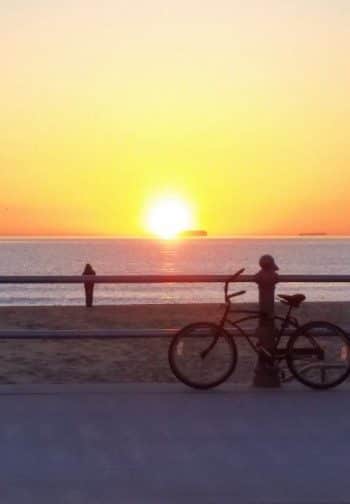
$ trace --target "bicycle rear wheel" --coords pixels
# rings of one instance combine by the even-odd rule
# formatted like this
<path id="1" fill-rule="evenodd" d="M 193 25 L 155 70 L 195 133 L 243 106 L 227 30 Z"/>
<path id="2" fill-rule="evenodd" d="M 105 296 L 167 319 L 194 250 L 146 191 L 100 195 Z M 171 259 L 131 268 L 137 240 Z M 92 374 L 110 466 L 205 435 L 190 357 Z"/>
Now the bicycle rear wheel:
<path id="1" fill-rule="evenodd" d="M 339 327 L 333 324 L 326 322 L 311 322 L 299 328 L 294 335 L 292 335 L 288 343 L 287 350 L 287 363 L 290 370 L 297 380 L 310 387 L 316 389 L 325 389 L 337 386 L 345 380 L 350 374 L 350 340 L 346 333 Z"/>
<path id="2" fill-rule="evenodd" d="M 175 376 L 186 385 L 198 389 L 208 389 L 217 386 L 226 380 L 233 372 L 236 366 L 237 360 L 237 349 L 233 338 L 221 327 L 213 323 L 199 322 L 186 326 L 175 335 L 169 347 L 168 356 L 170 366 Z"/>

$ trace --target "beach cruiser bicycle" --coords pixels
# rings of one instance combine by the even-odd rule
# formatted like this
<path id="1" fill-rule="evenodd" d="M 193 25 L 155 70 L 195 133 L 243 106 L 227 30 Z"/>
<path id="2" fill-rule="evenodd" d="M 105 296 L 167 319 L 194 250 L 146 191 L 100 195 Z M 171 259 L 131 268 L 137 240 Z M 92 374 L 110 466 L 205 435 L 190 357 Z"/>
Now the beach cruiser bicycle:
<path id="1" fill-rule="evenodd" d="M 350 337 L 339 327 L 326 321 L 314 321 L 301 325 L 292 314 L 293 309 L 298 308 L 305 299 L 304 294 L 286 295 L 279 295 L 281 302 L 288 306 L 284 317 L 274 316 L 273 319 L 275 328 L 274 343 L 272 350 L 255 343 L 250 335 L 252 327 L 245 327 L 247 323 L 266 317 L 264 313 L 257 311 L 233 309 L 232 299 L 245 293 L 241 291 L 229 294 L 229 283 L 237 280 L 243 271 L 243 268 L 227 280 L 224 287 L 225 299 L 225 308 L 223 316 L 219 324 L 208 322 L 200 322 L 189 324 L 176 333 L 169 346 L 168 355 L 170 367 L 176 377 L 185 384 L 196 389 L 208 389 L 217 386 L 227 380 L 235 370 L 238 358 L 237 347 L 235 341 L 235 335 L 243 336 L 251 348 L 257 355 L 261 355 L 277 368 L 282 382 L 294 377 L 305 385 L 315 389 L 327 389 L 341 384 L 350 374 Z M 279 346 L 283 337 L 288 337 L 285 347 Z M 233 321 L 229 315 L 233 313 L 241 316 Z M 286 375 L 283 363 L 290 373 Z"/>

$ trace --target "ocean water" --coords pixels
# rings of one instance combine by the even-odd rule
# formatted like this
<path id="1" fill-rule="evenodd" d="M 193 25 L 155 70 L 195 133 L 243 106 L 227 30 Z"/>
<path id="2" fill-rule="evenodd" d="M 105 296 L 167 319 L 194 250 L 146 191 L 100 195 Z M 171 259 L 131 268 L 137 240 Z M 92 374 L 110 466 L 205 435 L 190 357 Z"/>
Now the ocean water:
<path id="1" fill-rule="evenodd" d="M 197 274 L 229 274 L 245 266 L 247 275 L 258 272 L 258 259 L 263 254 L 268 253 L 274 256 L 282 274 L 350 274 L 350 238 L 311 237 L 289 238 L 265 238 L 205 238 L 170 241 L 136 239 L 0 239 L 0 275 L 74 275 L 81 274 L 87 262 L 91 263 L 98 274 L 161 274 L 174 273 Z M 223 284 L 172 284 L 124 285 L 95 285 L 95 304 L 103 304 L 223 302 Z M 83 285 L 16 285 L 0 284 L 0 305 L 80 305 L 84 303 Z M 280 293 L 303 292 L 310 301 L 350 301 L 350 284 L 279 284 L 276 291 Z M 240 301 L 257 301 L 257 288 L 252 284 L 243 284 L 247 292 Z M 241 289 L 242 285 L 237 284 L 237 289 Z"/>

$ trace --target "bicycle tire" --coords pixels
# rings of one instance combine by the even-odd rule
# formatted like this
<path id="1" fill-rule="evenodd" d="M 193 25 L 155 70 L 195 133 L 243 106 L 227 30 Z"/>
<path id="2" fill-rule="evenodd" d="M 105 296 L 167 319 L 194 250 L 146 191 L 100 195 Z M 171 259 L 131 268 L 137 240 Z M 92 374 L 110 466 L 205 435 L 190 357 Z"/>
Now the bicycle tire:
<path id="1" fill-rule="evenodd" d="M 169 346 L 168 353 L 168 358 L 170 367 L 173 373 L 181 382 L 190 387 L 204 390 L 216 387 L 228 379 L 235 369 L 237 362 L 237 348 L 233 338 L 226 330 L 214 323 L 202 322 L 196 322 L 188 325 L 181 329 L 173 338 Z M 213 348 L 203 358 L 202 354 L 213 344 Z M 186 357 L 184 353 L 184 345 L 186 341 Z M 207 340 L 204 340 L 206 332 L 208 333 Z M 196 365 L 198 373 L 195 377 Z M 207 356 L 210 358 L 204 363 Z M 212 367 L 212 370 L 209 369 L 209 363 Z M 186 363 L 189 364 L 186 369 Z"/>
<path id="2" fill-rule="evenodd" d="M 315 321 L 302 325 L 290 338 L 287 347 L 287 353 L 286 360 L 290 371 L 295 378 L 302 383 L 310 388 L 322 390 L 328 389 L 343 383 L 350 374 L 350 339 L 343 329 L 332 323 L 321 321 Z M 325 382 L 325 377 L 327 369 L 332 370 L 339 369 L 343 368 L 339 375 L 334 375 L 333 379 Z M 307 351 L 311 352 L 309 358 L 309 364 L 299 365 L 298 363 L 307 361 Z M 320 375 L 320 381 L 315 380 L 318 373 L 315 369 L 319 369 Z M 322 364 L 319 362 L 324 362 L 329 358 L 328 364 Z M 312 378 L 312 370 L 314 373 L 315 379 Z M 297 354 L 299 348 L 300 354 Z"/>

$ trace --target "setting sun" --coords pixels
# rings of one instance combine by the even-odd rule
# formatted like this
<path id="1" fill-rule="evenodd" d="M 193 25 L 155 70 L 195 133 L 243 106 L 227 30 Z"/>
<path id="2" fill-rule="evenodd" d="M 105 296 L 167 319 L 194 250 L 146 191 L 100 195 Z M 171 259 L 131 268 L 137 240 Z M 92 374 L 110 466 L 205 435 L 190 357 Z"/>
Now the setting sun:
<path id="1" fill-rule="evenodd" d="M 193 223 L 193 219 L 189 207 L 183 200 L 176 198 L 165 198 L 156 202 L 151 208 L 148 214 L 147 221 L 148 229 L 154 234 L 163 239 L 170 239 L 176 237 L 177 234 L 192 227 Z"/>
<path id="2" fill-rule="evenodd" d="M 157 0 L 26 1 L 0 0 L 0 19 L 2 75 L 0 101 L 1 168 L 0 173 L 0 236 L 101 236 L 144 237 L 149 235 L 171 237 L 183 228 L 204 226 L 212 237 L 239 235 L 294 235 L 316 231 L 332 234 L 350 235 L 350 202 L 346 188 L 350 186 L 348 133 L 350 110 L 349 90 L 350 0 L 269 1 Z M 181 200 L 177 203 L 155 203 L 172 198 Z M 298 196 L 287 199 L 281 196 L 290 192 Z M 199 214 L 192 211 L 192 201 Z"/>

